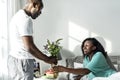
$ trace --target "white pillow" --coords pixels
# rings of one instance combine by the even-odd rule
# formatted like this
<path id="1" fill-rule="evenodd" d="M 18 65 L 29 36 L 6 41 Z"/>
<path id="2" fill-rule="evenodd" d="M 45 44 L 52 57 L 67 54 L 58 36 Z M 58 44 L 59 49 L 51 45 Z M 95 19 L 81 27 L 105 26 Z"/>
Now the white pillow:
<path id="1" fill-rule="evenodd" d="M 82 68 L 83 66 L 83 64 L 81 63 L 74 62 L 74 68 Z M 70 73 L 70 80 L 74 80 L 74 78 L 73 77 L 77 75 L 75 74 Z"/>
<path id="2" fill-rule="evenodd" d="M 114 66 L 118 71 L 118 65 L 116 64 L 114 64 Z"/>
<path id="3" fill-rule="evenodd" d="M 74 68 L 83 68 L 83 64 L 81 63 L 74 62 Z"/>

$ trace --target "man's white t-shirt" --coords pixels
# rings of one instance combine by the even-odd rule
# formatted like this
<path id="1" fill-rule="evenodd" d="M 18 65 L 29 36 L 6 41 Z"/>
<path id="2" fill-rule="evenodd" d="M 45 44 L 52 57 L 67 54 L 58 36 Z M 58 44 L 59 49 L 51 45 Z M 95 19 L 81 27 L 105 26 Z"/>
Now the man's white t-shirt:
<path id="1" fill-rule="evenodd" d="M 10 31 L 10 55 L 16 58 L 21 59 L 33 59 L 33 57 L 27 50 L 24 46 L 23 39 L 22 41 L 22 36 L 32 36 L 33 34 L 33 23 L 31 17 L 28 16 L 24 11 L 25 10 L 19 10 L 13 17 L 10 23 L 10 29 L 9 27 Z"/>

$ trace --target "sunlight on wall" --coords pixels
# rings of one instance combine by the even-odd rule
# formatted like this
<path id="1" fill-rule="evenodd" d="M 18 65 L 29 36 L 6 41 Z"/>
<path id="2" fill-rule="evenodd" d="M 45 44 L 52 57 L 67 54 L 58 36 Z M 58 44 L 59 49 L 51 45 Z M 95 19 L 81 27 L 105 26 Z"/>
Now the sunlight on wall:
<path id="1" fill-rule="evenodd" d="M 111 53 L 112 51 L 112 42 L 109 40 L 103 37 L 100 38 L 103 38 L 105 42 L 105 44 L 102 44 L 105 49 L 108 53 Z M 91 37 L 101 37 L 99 35 L 95 33 L 91 32 Z"/>
<path id="2" fill-rule="evenodd" d="M 82 42 L 85 38 L 90 37 L 96 37 L 96 38 L 101 36 L 93 32 L 91 32 L 83 27 L 83 26 L 78 25 L 70 21 L 69 22 L 69 40 L 68 38 L 69 42 L 68 40 L 68 46 L 69 50 L 73 52 L 75 48 L 77 45 L 81 45 Z M 100 38 L 103 38 L 104 41 L 101 42 L 100 40 L 100 42 L 108 53 L 111 53 L 112 51 L 112 45 L 111 41 L 103 37 Z"/>
<path id="3" fill-rule="evenodd" d="M 74 23 L 70 21 L 69 22 L 69 43 L 68 41 L 69 46 L 69 50 L 72 51 L 73 51 L 76 46 L 80 44 L 81 44 L 82 41 L 89 36 L 89 31 L 86 29 L 82 27 L 81 26 Z"/>
<path id="4" fill-rule="evenodd" d="M 110 40 L 106 39 L 105 38 L 106 46 L 106 51 L 109 53 L 113 52 L 112 51 L 112 44 Z"/>
<path id="5" fill-rule="evenodd" d="M 76 46 L 80 44 L 81 46 L 81 42 L 77 41 L 74 39 L 70 37 L 69 38 L 69 50 L 73 52 Z"/>
<path id="6" fill-rule="evenodd" d="M 91 37 L 99 36 L 99 35 L 93 32 L 91 32 Z"/>

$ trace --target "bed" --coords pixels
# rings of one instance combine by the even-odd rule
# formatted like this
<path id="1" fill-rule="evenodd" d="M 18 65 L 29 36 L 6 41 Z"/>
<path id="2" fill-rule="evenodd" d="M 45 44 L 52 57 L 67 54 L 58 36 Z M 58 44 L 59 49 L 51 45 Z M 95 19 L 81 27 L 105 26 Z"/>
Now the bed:
<path id="1" fill-rule="evenodd" d="M 67 58 L 66 61 L 66 67 L 72 68 L 76 68 L 84 66 L 82 65 L 83 57 L 81 56 L 77 56 L 75 57 Z M 110 59 L 114 65 L 117 70 L 120 71 L 120 55 L 115 55 L 117 56 L 110 56 L 109 55 Z M 68 80 L 72 80 L 71 77 L 72 77 L 70 72 L 69 74 L 68 72 L 67 78 Z M 97 79 L 94 80 L 98 80 L 109 80 L 105 78 L 103 79 L 99 79 L 101 78 Z M 115 80 L 117 79 L 113 79 L 111 80 Z M 120 73 L 119 72 L 119 74 L 120 74 Z M 119 78 L 119 80 L 120 80 L 120 79 Z"/>

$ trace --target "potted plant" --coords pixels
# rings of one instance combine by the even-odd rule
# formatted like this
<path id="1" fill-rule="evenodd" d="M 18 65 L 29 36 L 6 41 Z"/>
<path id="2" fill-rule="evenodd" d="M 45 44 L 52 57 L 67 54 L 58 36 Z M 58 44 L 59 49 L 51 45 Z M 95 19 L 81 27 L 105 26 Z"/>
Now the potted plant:
<path id="1" fill-rule="evenodd" d="M 60 51 L 62 48 L 62 46 L 60 46 L 60 41 L 63 39 L 61 38 L 59 39 L 55 40 L 57 41 L 51 42 L 51 41 L 47 39 L 47 43 L 44 47 L 44 49 L 51 55 L 49 56 L 56 57 L 59 61 L 60 57 Z"/>
<path id="2" fill-rule="evenodd" d="M 59 38 L 61 39 L 57 39 L 56 41 L 52 42 L 51 41 L 47 39 L 47 43 L 44 47 L 44 48 L 47 52 L 48 53 L 49 53 L 51 57 L 56 57 L 58 59 L 56 60 L 61 60 L 60 50 L 62 49 L 62 46 L 60 46 L 60 41 L 63 39 Z M 51 68 L 47 70 L 46 73 L 45 73 L 47 78 L 57 78 L 58 74 L 59 73 L 55 71 Z M 51 64 L 51 67 L 56 66 L 53 64 Z M 48 76 L 51 75 L 53 76 Z"/>

